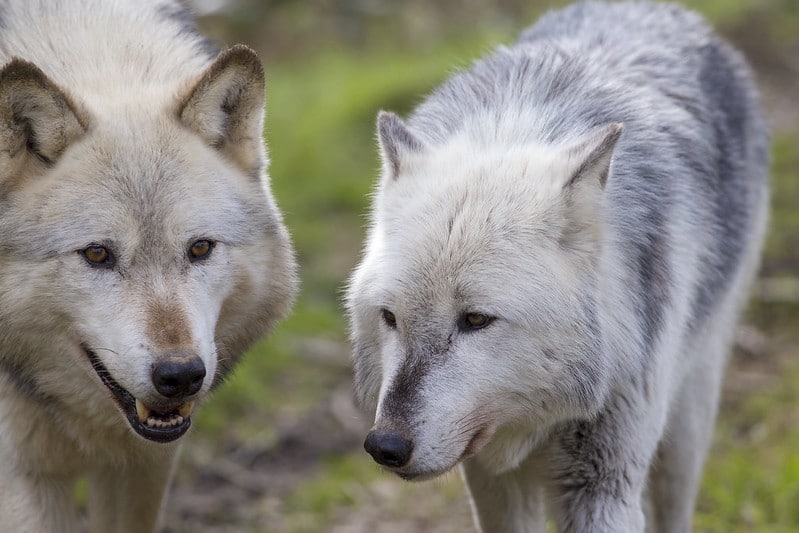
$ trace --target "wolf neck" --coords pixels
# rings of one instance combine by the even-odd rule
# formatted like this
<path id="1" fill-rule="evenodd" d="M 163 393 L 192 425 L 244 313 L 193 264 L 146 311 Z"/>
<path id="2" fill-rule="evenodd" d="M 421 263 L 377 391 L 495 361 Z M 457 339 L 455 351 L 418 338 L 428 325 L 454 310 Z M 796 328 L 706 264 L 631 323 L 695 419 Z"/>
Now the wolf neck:
<path id="1" fill-rule="evenodd" d="M 546 428 L 532 431 L 526 427 L 500 429 L 495 436 L 473 460 L 478 462 L 488 471 L 496 475 L 500 475 L 518 467 L 524 461 L 536 450 L 546 445 L 552 431 Z"/>
<path id="2" fill-rule="evenodd" d="M 472 69 L 456 75 L 439 88 L 408 120 L 408 126 L 424 141 L 431 145 L 446 144 L 453 136 L 464 136 L 474 140 L 477 145 L 500 145 L 551 144 L 579 137 L 597 126 L 613 120 L 595 116 L 596 109 L 605 97 L 595 93 L 590 68 L 579 54 L 560 50 L 555 54 L 550 54 L 550 45 L 527 43 L 512 48 L 500 47 L 490 56 L 484 60 L 476 62 Z M 575 93 L 591 94 L 589 101 L 593 107 L 575 107 Z M 564 124 L 563 116 L 567 116 L 571 119 Z"/>
<path id="3" fill-rule="evenodd" d="M 470 150 L 478 150 L 482 152 L 511 149 L 517 147 L 551 144 L 553 135 L 547 132 L 546 120 L 549 113 L 537 107 L 520 105 L 501 110 L 477 109 L 459 116 L 452 121 L 447 117 L 439 117 L 415 116 L 408 120 L 409 126 L 423 140 L 433 146 L 459 145 Z M 428 119 L 441 121 L 438 127 L 430 127 L 426 125 Z"/>

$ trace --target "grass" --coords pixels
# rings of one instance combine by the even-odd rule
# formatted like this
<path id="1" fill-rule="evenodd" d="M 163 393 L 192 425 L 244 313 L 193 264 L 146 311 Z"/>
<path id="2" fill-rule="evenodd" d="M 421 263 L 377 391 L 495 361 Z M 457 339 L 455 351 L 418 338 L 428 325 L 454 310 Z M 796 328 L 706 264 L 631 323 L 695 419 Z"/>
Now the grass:
<path id="1" fill-rule="evenodd" d="M 783 532 L 796 531 L 799 525 L 799 407 L 799 351 L 794 348 L 791 354 L 797 358 L 782 365 L 780 377 L 775 379 L 771 389 L 755 393 L 738 404 L 735 410 L 724 413 L 717 427 L 716 444 L 705 470 L 705 479 L 695 523 L 697 531 L 714 532 Z"/>
<path id="2" fill-rule="evenodd" d="M 765 269 L 768 275 L 796 275 L 796 270 L 799 263 L 799 210 L 796 205 L 799 198 L 799 180 L 796 173 L 799 168 L 799 131 L 779 134 L 773 144 L 772 216 L 771 227 L 766 243 L 765 254 Z"/>

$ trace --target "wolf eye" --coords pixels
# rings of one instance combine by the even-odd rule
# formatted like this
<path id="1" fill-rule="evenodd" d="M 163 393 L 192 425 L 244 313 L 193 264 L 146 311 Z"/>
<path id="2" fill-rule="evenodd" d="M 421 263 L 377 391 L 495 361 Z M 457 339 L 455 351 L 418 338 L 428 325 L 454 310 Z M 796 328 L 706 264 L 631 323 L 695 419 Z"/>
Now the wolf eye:
<path id="1" fill-rule="evenodd" d="M 189 260 L 193 262 L 195 261 L 207 259 L 214 247 L 215 243 L 209 240 L 202 239 L 194 242 L 189 248 L 188 253 Z"/>
<path id="2" fill-rule="evenodd" d="M 112 253 L 104 246 L 96 244 L 93 244 L 79 251 L 79 252 L 90 266 L 97 268 L 112 268 L 116 262 Z"/>
<path id="3" fill-rule="evenodd" d="M 386 309 L 381 310 L 381 315 L 388 328 L 395 329 L 397 325 L 396 320 L 394 313 Z"/>
<path id="4" fill-rule="evenodd" d="M 495 320 L 495 318 L 481 313 L 465 313 L 459 321 L 459 328 L 464 331 L 470 331 L 482 329 L 487 326 Z"/>

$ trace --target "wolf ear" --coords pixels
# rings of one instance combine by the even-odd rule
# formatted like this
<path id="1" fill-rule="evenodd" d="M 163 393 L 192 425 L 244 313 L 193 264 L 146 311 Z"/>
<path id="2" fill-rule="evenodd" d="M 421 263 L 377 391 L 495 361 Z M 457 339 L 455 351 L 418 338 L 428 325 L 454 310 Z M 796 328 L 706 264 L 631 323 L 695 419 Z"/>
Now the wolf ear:
<path id="1" fill-rule="evenodd" d="M 216 60 L 209 66 L 182 101 L 180 118 L 184 125 L 195 131 L 210 145 L 228 156 L 250 175 L 259 176 L 265 161 L 265 155 L 262 137 L 264 116 L 265 90 L 265 78 L 262 65 L 255 52 L 244 45 L 237 45 L 220 53 Z"/>
<path id="2" fill-rule="evenodd" d="M 614 148 L 622 132 L 622 123 L 610 123 L 589 134 L 567 149 L 567 160 L 576 162 L 576 166 L 571 173 L 564 187 L 568 188 L 576 183 L 588 180 L 597 180 L 603 189 L 606 184 Z"/>
<path id="3" fill-rule="evenodd" d="M 420 153 L 425 150 L 425 145 L 413 135 L 404 123 L 396 114 L 380 110 L 377 121 L 377 131 L 381 158 L 391 177 L 395 179 L 399 176 L 403 161 L 409 154 Z"/>
<path id="4" fill-rule="evenodd" d="M 70 100 L 65 93 L 34 64 L 15 57 L 0 70 L 0 167 L 1 177 L 16 174 L 22 165 L 31 160 L 27 156 L 32 156 L 47 165 L 52 164 L 67 147 L 86 131 L 88 119 Z"/>

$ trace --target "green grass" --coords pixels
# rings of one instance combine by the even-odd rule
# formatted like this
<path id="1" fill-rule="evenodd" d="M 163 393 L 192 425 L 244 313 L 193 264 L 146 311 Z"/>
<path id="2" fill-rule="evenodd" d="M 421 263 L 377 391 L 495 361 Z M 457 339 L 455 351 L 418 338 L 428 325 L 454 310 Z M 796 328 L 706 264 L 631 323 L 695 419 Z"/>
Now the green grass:
<path id="1" fill-rule="evenodd" d="M 785 366 L 773 389 L 756 393 L 740 403 L 734 411 L 724 413 L 717 427 L 716 445 L 706 466 L 704 482 L 695 522 L 698 531 L 711 532 L 790 532 L 799 529 L 799 420 L 799 351 L 795 351 L 796 359 Z"/>
<path id="2" fill-rule="evenodd" d="M 358 504 L 357 494 L 362 491 L 381 474 L 374 465 L 367 461 L 363 461 L 363 457 L 352 455 L 332 456 L 325 459 L 319 474 L 308 480 L 286 500 L 286 508 L 289 514 L 313 514 L 313 519 L 304 518 L 304 522 L 324 523 L 334 516 L 335 512 L 342 507 L 352 507 Z"/>
<path id="3" fill-rule="evenodd" d="M 770 228 L 765 250 L 765 258 L 766 270 L 769 275 L 796 275 L 796 270 L 799 263 L 799 197 L 799 149 L 799 129 L 795 132 L 781 135 L 774 140 L 773 149 L 772 210 Z"/>
<path id="4" fill-rule="evenodd" d="M 454 509 L 468 512 L 462 483 L 455 473 L 425 484 L 414 484 L 400 481 L 379 469 L 373 462 L 365 460 L 362 452 L 327 457 L 317 474 L 300 485 L 287 499 L 284 513 L 288 518 L 284 530 L 294 533 L 314 533 L 327 530 L 330 525 L 353 513 L 363 513 L 362 524 L 378 520 L 382 522 L 407 521 L 410 516 L 421 514 L 418 522 L 433 524 L 450 522 L 455 528 L 450 531 L 460 531 L 458 524 L 469 523 L 468 514 L 457 521 L 450 516 Z"/>

